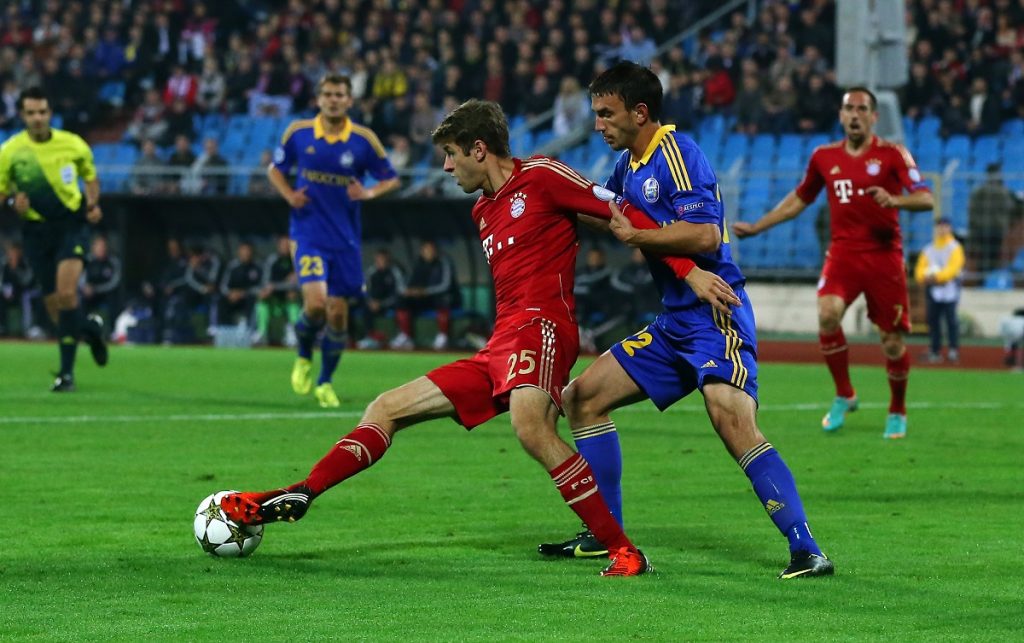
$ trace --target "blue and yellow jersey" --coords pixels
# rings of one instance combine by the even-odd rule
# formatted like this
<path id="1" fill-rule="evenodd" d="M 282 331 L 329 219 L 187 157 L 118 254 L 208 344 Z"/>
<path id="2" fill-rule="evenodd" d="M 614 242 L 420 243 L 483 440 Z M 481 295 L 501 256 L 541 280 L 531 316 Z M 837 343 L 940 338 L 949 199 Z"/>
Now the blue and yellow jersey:
<path id="1" fill-rule="evenodd" d="M 745 278 L 731 257 L 728 232 L 725 226 L 723 205 L 717 178 L 706 157 L 693 140 L 676 131 L 673 125 L 660 127 L 640 160 L 633 160 L 628 150 L 623 152 L 605 186 L 642 210 L 663 227 L 679 221 L 716 224 L 721 229 L 723 242 L 716 252 L 690 256 L 698 267 L 718 275 L 735 289 L 743 286 Z M 661 261 L 648 259 L 648 264 L 667 311 L 687 309 L 700 304 L 694 292 Z"/>
<path id="2" fill-rule="evenodd" d="M 79 184 L 79 178 L 90 182 L 97 178 L 92 151 L 82 138 L 70 132 L 51 128 L 52 135 L 46 142 L 34 142 L 25 130 L 13 136 L 0 147 L 0 193 L 10 195 L 20 192 L 27 193 L 31 207 L 22 217 L 27 220 L 40 221 L 59 221 L 81 216 L 82 194 Z"/>
<path id="3" fill-rule="evenodd" d="M 354 123 L 348 117 L 342 130 L 337 136 L 326 135 L 319 116 L 313 119 L 294 121 L 285 132 L 280 145 L 275 151 L 273 165 L 286 176 L 295 169 L 294 189 L 305 187 L 309 202 L 304 208 L 291 210 L 290 236 L 294 241 L 303 242 L 327 249 L 358 248 L 361 236 L 360 203 L 348 197 L 347 186 L 354 179 L 362 182 L 367 174 L 379 181 L 394 178 L 396 174 L 377 136 L 368 128 Z"/>

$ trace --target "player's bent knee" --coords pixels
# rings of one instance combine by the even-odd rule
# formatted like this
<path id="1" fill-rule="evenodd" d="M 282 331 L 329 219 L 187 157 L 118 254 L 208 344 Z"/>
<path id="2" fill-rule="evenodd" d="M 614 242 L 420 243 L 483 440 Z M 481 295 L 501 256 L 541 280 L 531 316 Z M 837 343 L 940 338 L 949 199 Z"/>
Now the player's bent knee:
<path id="1" fill-rule="evenodd" d="M 586 422 L 593 418 L 606 414 L 607 410 L 603 408 L 595 394 L 596 391 L 589 388 L 585 379 L 577 378 L 571 381 L 563 391 L 562 398 L 563 409 L 572 426 L 576 426 L 578 422 Z"/>

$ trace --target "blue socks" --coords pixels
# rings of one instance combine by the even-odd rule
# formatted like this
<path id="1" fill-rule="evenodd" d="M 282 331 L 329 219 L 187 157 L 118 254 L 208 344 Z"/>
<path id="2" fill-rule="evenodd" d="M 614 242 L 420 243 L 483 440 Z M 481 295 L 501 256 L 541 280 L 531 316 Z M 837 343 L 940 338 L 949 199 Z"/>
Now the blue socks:
<path id="1" fill-rule="evenodd" d="M 778 530 L 788 539 L 791 552 L 806 551 L 812 554 L 822 555 L 821 551 L 811 535 L 802 503 L 793 476 L 779 454 L 767 441 L 750 450 L 737 461 L 751 482 L 756 494 Z"/>
<path id="2" fill-rule="evenodd" d="M 324 319 L 317 322 L 310 320 L 304 311 L 299 317 L 295 324 L 295 331 L 298 348 L 298 356 L 307 359 L 312 359 L 313 345 L 319 332 L 324 327 Z"/>
<path id="3" fill-rule="evenodd" d="M 595 476 L 599 491 L 619 525 L 623 526 L 621 481 L 622 469 L 622 457 L 619 441 L 614 422 L 608 422 L 572 429 L 572 434 L 578 451 L 589 464 Z"/>
<path id="4" fill-rule="evenodd" d="M 319 377 L 317 383 L 318 386 L 326 382 L 330 382 L 339 363 L 344 349 L 347 345 L 348 335 L 346 331 L 336 331 L 328 327 L 321 341 L 321 368 Z"/>

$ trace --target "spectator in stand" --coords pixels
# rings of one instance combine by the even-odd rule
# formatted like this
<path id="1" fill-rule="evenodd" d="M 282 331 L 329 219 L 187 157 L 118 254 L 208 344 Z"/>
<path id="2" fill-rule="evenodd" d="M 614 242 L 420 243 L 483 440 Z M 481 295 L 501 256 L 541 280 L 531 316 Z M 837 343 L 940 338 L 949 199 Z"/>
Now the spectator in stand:
<path id="1" fill-rule="evenodd" d="M 166 162 L 158 156 L 156 144 L 151 140 L 143 140 L 141 148 L 141 154 L 135 162 L 132 169 L 130 189 L 132 193 L 138 195 L 159 194 L 167 191 Z"/>
<path id="2" fill-rule="evenodd" d="M 166 115 L 167 128 L 161 140 L 164 145 L 172 144 L 179 137 L 183 136 L 191 140 L 195 138 L 195 131 L 192 111 L 190 109 L 184 99 L 178 98 L 172 103 L 170 111 Z"/>
<path id="3" fill-rule="evenodd" d="M 184 100 L 186 107 L 190 110 L 195 104 L 198 91 L 198 83 L 196 78 L 191 74 L 187 73 L 186 69 L 181 65 L 175 65 L 171 75 L 168 79 L 163 94 L 163 101 L 166 106 L 171 107 L 177 100 Z"/>
<path id="4" fill-rule="evenodd" d="M 911 65 L 909 81 L 902 89 L 902 107 L 905 115 L 914 119 L 933 112 L 938 100 L 938 85 L 924 62 L 915 62 Z"/>
<path id="5" fill-rule="evenodd" d="M 581 88 L 576 79 L 571 76 L 565 76 L 561 80 L 559 92 L 554 101 L 554 108 L 555 112 L 553 124 L 554 134 L 559 137 L 581 132 L 592 124 L 592 117 L 590 107 L 589 94 Z"/>
<path id="6" fill-rule="evenodd" d="M 191 148 L 191 141 L 187 136 L 179 135 L 174 142 L 174 148 L 168 160 L 168 165 L 176 181 L 169 185 L 170 191 L 187 193 L 191 191 L 189 179 L 189 171 L 196 160 L 196 156 Z"/>
<path id="7" fill-rule="evenodd" d="M 207 51 L 215 46 L 215 41 L 217 26 L 217 21 L 208 15 L 206 4 L 202 2 L 195 2 L 192 7 L 192 13 L 186 21 L 181 33 L 179 43 L 179 59 L 186 58 L 192 61 L 201 61 L 205 59 Z"/>
<path id="8" fill-rule="evenodd" d="M 134 117 L 126 132 L 126 138 L 140 144 L 144 141 L 153 141 L 162 139 L 168 127 L 165 117 L 165 107 L 160 98 L 159 92 L 152 89 L 146 92 L 143 104 L 136 109 Z"/>
<path id="9" fill-rule="evenodd" d="M 437 332 L 433 344 L 434 350 L 444 350 L 448 347 L 451 310 L 460 306 L 459 287 L 453 262 L 448 256 L 440 252 L 436 243 L 430 239 L 421 242 L 419 255 L 410 272 L 409 278 L 401 294 L 396 313 L 396 318 L 399 332 L 390 344 L 391 349 L 409 350 L 415 347 L 413 325 L 417 315 L 434 312 L 437 322 Z"/>
<path id="10" fill-rule="evenodd" d="M 413 164 L 430 156 L 435 147 L 430 143 L 430 136 L 433 131 L 440 121 L 436 113 L 431 106 L 428 92 L 421 91 L 414 94 L 409 129 L 409 136 L 412 147 L 411 151 Z"/>
<path id="11" fill-rule="evenodd" d="M 555 94 L 550 85 L 549 79 L 543 75 L 537 75 L 533 80 L 529 94 L 524 98 L 522 106 L 525 116 L 529 119 L 537 116 L 551 108 Z"/>
<path id="12" fill-rule="evenodd" d="M 938 363 L 942 361 L 942 325 L 945 325 L 948 344 L 946 359 L 951 363 L 959 362 L 959 329 L 957 311 L 960 295 L 964 263 L 963 248 L 953 235 L 951 223 L 948 218 L 942 217 L 935 221 L 934 240 L 922 250 L 918 257 L 914 274 L 916 282 L 925 286 L 928 324 L 930 339 L 930 350 L 926 358 L 929 363 Z"/>
<path id="13" fill-rule="evenodd" d="M 714 113 L 729 110 L 735 101 L 736 91 L 732 78 L 724 66 L 721 58 L 717 56 L 708 61 L 708 67 L 703 76 L 703 84 L 705 109 L 710 113 Z"/>
<path id="14" fill-rule="evenodd" d="M 203 60 L 203 71 L 198 81 L 196 101 L 197 108 L 204 113 L 218 113 L 223 110 L 227 94 L 227 82 L 224 75 L 220 70 L 219 64 L 216 58 L 210 57 Z"/>
<path id="15" fill-rule="evenodd" d="M 260 196 L 277 196 L 277 191 L 270 183 L 267 177 L 267 169 L 270 165 L 272 161 L 272 152 L 266 149 L 261 152 L 259 160 L 255 168 L 251 169 L 251 174 L 248 189 L 249 195 Z"/>
<path id="16" fill-rule="evenodd" d="M 219 289 L 217 323 L 228 325 L 243 324 L 248 327 L 253 328 L 256 303 L 260 295 L 263 284 L 263 271 L 254 258 L 254 249 L 252 243 L 242 240 L 236 248 L 236 258 L 228 263 L 221 277 Z"/>
<path id="17" fill-rule="evenodd" d="M 35 302 L 39 300 L 40 290 L 36 284 L 34 274 L 24 256 L 23 246 L 17 242 L 9 241 L 5 246 L 4 260 L 0 268 L 0 336 L 9 335 L 10 312 L 15 309 L 20 309 L 20 330 L 22 335 L 26 335 L 33 326 L 33 315 L 37 306 Z"/>
<path id="18" fill-rule="evenodd" d="M 763 103 L 764 97 L 758 76 L 751 74 L 744 74 L 740 91 L 737 95 L 735 112 L 736 120 L 736 131 L 750 135 L 757 134 L 764 119 Z"/>
<path id="19" fill-rule="evenodd" d="M 260 62 L 258 75 L 255 84 L 248 93 L 248 112 L 250 116 L 285 116 L 291 112 L 292 98 L 289 94 L 288 78 L 279 65 L 269 58 Z"/>
<path id="20" fill-rule="evenodd" d="M 2 94 L 0 94 L 0 129 L 13 127 L 17 121 L 18 116 L 17 101 L 20 94 L 20 90 L 17 84 L 12 79 L 8 79 L 3 82 Z"/>
<path id="21" fill-rule="evenodd" d="M 989 91 L 988 84 L 984 77 L 979 76 L 972 81 L 970 96 L 966 104 L 967 109 L 966 120 L 967 132 L 972 135 L 992 134 L 998 131 L 1001 123 L 1001 107 L 998 97 L 993 95 Z"/>
<path id="22" fill-rule="evenodd" d="M 835 118 L 835 106 L 836 100 L 833 94 L 826 88 L 823 76 L 819 74 L 809 75 L 807 91 L 801 93 L 797 101 L 796 108 L 797 129 L 801 132 L 808 133 L 827 131 L 831 126 Z"/>
<path id="23" fill-rule="evenodd" d="M 375 349 L 387 343 L 387 336 L 376 328 L 377 319 L 395 314 L 401 294 L 405 291 L 405 277 L 403 269 L 393 262 L 390 252 L 385 248 L 380 248 L 374 254 L 373 267 L 368 270 L 366 277 L 366 293 L 362 313 L 365 337 L 356 344 L 361 349 Z"/>
<path id="24" fill-rule="evenodd" d="M 205 195 L 227 195 L 229 177 L 227 173 L 228 161 L 220 154 L 218 140 L 212 137 L 207 137 L 204 141 L 203 153 L 195 160 L 191 167 L 191 171 L 195 180 L 198 193 Z"/>
<path id="25" fill-rule="evenodd" d="M 275 252 L 264 260 L 262 272 L 263 279 L 259 293 L 259 301 L 257 305 L 257 343 L 272 342 L 270 334 L 270 322 L 272 318 L 282 316 L 286 317 L 284 345 L 291 347 L 296 345 L 294 326 L 301 312 L 301 306 L 297 276 L 295 272 L 290 240 L 287 235 L 280 235 L 276 241 Z"/>
<path id="26" fill-rule="evenodd" d="M 249 108 L 250 100 L 259 78 L 252 59 L 245 57 L 239 60 L 237 67 L 227 80 L 225 109 L 228 113 L 235 114 L 246 113 Z"/>
<path id="27" fill-rule="evenodd" d="M 691 130 L 696 126 L 697 112 L 697 105 L 696 86 L 693 80 L 693 74 L 685 69 L 670 75 L 669 88 L 665 94 L 662 109 L 662 122 L 666 124 L 674 124 L 678 130 Z"/>
<path id="28" fill-rule="evenodd" d="M 81 279 L 80 288 L 83 309 L 87 314 L 98 313 L 105 322 L 105 331 L 109 333 L 111 324 L 120 310 L 120 291 L 122 275 L 120 258 L 110 254 L 108 239 L 98 234 L 92 241 L 90 254 L 87 258 Z"/>
<path id="29" fill-rule="evenodd" d="M 221 261 L 219 257 L 200 242 L 190 250 L 187 268 L 185 272 L 186 300 L 189 305 L 189 310 L 207 314 L 210 327 L 218 325 L 216 304 L 218 291 L 218 278 L 220 274 Z"/>
<path id="30" fill-rule="evenodd" d="M 968 205 L 969 224 L 968 247 L 974 270 L 984 273 L 1001 267 L 1004 259 L 1002 251 L 1003 240 L 1014 222 L 1021 218 L 1021 203 L 1003 182 L 1001 163 L 991 163 L 986 168 L 986 181 L 971 193 Z"/>
<path id="31" fill-rule="evenodd" d="M 794 88 L 792 81 L 789 77 L 783 77 L 765 96 L 763 106 L 763 129 L 774 134 L 792 131 L 795 118 L 798 99 L 797 93 Z"/>

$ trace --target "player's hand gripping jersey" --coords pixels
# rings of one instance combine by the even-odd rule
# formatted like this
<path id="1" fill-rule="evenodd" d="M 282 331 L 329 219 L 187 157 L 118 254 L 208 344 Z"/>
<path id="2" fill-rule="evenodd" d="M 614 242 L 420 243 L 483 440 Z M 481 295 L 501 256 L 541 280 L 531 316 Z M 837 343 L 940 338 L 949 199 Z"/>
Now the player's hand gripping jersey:
<path id="1" fill-rule="evenodd" d="M 693 140 L 675 130 L 675 126 L 667 125 L 659 129 L 641 159 L 633 162 L 628 149 L 621 154 L 611 175 L 605 185 L 610 191 L 622 194 L 625 199 L 640 209 L 658 225 L 665 226 L 681 221 L 697 224 L 710 223 L 718 226 L 722 234 L 722 243 L 716 252 L 689 256 L 699 268 L 718 275 L 736 291 L 744 285 L 745 279 L 731 257 L 728 232 L 724 225 L 723 207 L 717 178 L 706 158 Z M 680 310 L 701 306 L 701 302 L 685 282 L 663 262 L 649 261 L 651 272 L 666 310 Z"/>
<path id="2" fill-rule="evenodd" d="M 900 195 L 905 188 L 908 192 L 928 190 L 912 156 L 903 146 L 886 141 L 875 136 L 865 150 L 855 157 L 846 152 L 844 140 L 815 148 L 808 164 L 804 178 L 796 190 L 796 195 L 807 204 L 813 202 L 823 187 L 827 189 L 831 218 L 831 249 L 854 252 L 883 250 L 902 251 L 901 238 L 897 208 L 885 208 L 877 203 L 867 189 L 877 185 L 893 195 Z"/>

